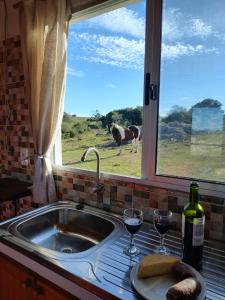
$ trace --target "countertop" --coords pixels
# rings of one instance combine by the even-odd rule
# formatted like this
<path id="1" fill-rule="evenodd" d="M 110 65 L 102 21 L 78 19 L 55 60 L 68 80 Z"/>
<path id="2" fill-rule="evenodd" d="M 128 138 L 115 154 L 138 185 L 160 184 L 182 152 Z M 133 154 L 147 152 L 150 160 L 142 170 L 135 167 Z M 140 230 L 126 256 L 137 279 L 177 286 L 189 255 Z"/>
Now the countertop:
<path id="1" fill-rule="evenodd" d="M 27 249 L 22 248 L 7 237 L 1 236 L 0 251 L 4 251 L 5 247 L 10 248 L 31 261 L 38 263 L 39 267 L 48 268 L 50 271 L 60 275 L 61 277 L 75 285 L 85 289 L 88 293 L 93 293 L 95 299 L 121 299 L 132 300 L 141 298 L 132 288 L 129 276 L 132 266 L 136 264 L 142 256 L 153 252 L 155 248 L 159 243 L 159 238 L 153 226 L 148 223 L 144 223 L 141 229 L 136 235 L 135 243 L 141 250 L 141 256 L 130 260 L 127 256 L 123 254 L 123 248 L 129 243 L 129 236 L 124 228 L 117 239 L 108 244 L 99 254 L 97 260 L 91 263 L 92 275 L 88 280 L 82 276 L 82 270 L 76 270 L 76 261 L 63 261 L 59 263 L 53 259 L 48 259 L 34 252 L 27 251 Z M 225 245 L 213 242 L 205 241 L 203 259 L 203 267 L 202 274 L 206 282 L 207 288 L 207 300 L 225 300 Z M 181 256 L 181 241 L 180 234 L 176 232 L 170 231 L 167 235 L 165 241 L 166 245 L 170 248 L 172 254 Z M 87 258 L 84 263 L 83 269 L 90 263 Z M 41 273 L 47 279 L 49 280 L 47 271 Z M 65 288 L 67 285 L 61 282 L 61 287 Z M 75 291 L 75 296 L 83 295 Z M 81 299 L 88 299 L 86 295 L 81 297 Z M 71 290 L 67 289 L 70 293 L 73 293 L 71 286 Z"/>
<path id="2" fill-rule="evenodd" d="M 24 182 L 17 179 L 11 178 L 0 178 L 0 202 L 2 202 L 12 200 L 16 200 L 20 198 L 20 197 L 24 197 L 30 195 L 31 195 L 31 191 L 29 188 L 31 185 L 31 183 Z"/>

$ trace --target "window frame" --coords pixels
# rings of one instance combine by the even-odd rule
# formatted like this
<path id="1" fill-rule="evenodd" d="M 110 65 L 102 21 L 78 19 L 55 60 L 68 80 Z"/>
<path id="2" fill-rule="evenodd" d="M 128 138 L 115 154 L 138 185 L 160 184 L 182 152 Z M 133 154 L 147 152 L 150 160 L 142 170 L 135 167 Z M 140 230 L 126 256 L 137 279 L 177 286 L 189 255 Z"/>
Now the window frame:
<path id="1" fill-rule="evenodd" d="M 157 134 L 158 126 L 159 104 L 159 93 L 156 100 L 150 100 L 149 106 L 144 104 L 144 88 L 143 90 L 143 134 L 142 151 L 141 174 L 141 178 L 133 177 L 120 174 L 101 172 L 101 179 L 113 179 L 127 182 L 131 182 L 179 191 L 188 192 L 189 190 L 190 183 L 194 179 L 171 176 L 156 175 L 157 151 Z M 160 81 L 161 42 L 162 12 L 163 0 L 146 0 L 146 22 L 145 45 L 145 60 L 143 76 L 145 77 L 147 72 L 151 74 L 151 83 L 157 86 L 159 92 Z M 126 4 L 130 4 L 136 2 L 135 0 L 109 0 L 109 1 L 87 9 L 83 11 L 75 13 L 72 18 L 71 22 L 74 23 L 86 18 L 96 16 L 99 12 L 103 13 L 108 11 L 114 9 L 124 6 Z M 62 151 L 61 142 L 61 134 L 59 134 L 54 147 L 52 156 L 53 168 L 55 170 L 59 169 L 71 172 L 92 176 L 96 172 L 88 170 L 65 166 L 62 165 L 62 156 L 60 151 Z M 204 180 L 196 179 L 200 184 L 200 193 L 203 195 L 224 197 L 225 189 L 225 184 L 218 182 L 212 182 Z M 144 80 L 144 87 L 146 84 Z"/>

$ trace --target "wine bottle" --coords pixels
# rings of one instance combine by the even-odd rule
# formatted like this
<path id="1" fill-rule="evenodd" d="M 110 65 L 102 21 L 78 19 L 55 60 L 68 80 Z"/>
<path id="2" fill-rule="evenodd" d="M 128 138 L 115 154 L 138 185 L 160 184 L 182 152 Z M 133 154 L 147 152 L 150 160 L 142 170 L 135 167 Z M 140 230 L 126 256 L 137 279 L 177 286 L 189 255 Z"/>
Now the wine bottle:
<path id="1" fill-rule="evenodd" d="M 188 264 L 200 271 L 202 266 L 202 256 L 203 250 L 204 234 L 205 216 L 203 207 L 199 204 L 199 187 L 197 183 L 193 182 L 190 186 L 190 190 L 189 201 L 185 206 L 182 215 L 182 226 L 183 248 L 183 261 Z"/>

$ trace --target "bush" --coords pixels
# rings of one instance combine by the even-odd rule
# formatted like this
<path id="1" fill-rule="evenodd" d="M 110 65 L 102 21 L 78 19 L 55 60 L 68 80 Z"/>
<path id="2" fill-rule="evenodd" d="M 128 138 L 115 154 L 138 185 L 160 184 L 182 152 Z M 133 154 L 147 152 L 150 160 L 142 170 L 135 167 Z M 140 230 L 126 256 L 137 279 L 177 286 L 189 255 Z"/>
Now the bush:
<path id="1" fill-rule="evenodd" d="M 90 122 L 88 125 L 89 128 L 92 129 L 101 129 L 102 127 L 102 122 L 101 121 L 97 121 L 95 122 Z"/>
<path id="2" fill-rule="evenodd" d="M 90 129 L 87 122 L 82 122 L 84 123 L 78 123 L 74 125 L 73 124 L 73 129 L 75 133 L 80 134 L 82 134 L 90 130 Z"/>

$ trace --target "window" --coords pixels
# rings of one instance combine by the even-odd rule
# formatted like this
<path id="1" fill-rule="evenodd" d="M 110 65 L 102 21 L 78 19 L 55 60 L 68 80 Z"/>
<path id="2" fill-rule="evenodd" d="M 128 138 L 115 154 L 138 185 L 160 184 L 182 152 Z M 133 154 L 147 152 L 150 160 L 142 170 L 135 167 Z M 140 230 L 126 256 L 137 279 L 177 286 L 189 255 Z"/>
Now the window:
<path id="1" fill-rule="evenodd" d="M 62 149 L 63 165 L 95 170 L 95 158 L 90 156 L 86 163 L 81 163 L 80 158 L 85 149 L 90 146 L 95 146 L 99 149 L 102 160 L 102 171 L 141 178 L 150 184 L 174 186 L 179 189 L 186 189 L 192 179 L 202 181 L 201 186 L 207 190 L 224 191 L 225 173 L 225 118 L 224 114 L 225 98 L 225 71 L 225 36 L 223 23 L 225 7 L 224 0 L 201 0 L 197 1 L 183 0 L 147 0 L 134 2 L 124 1 L 124 6 L 111 10 L 91 18 L 87 18 L 71 25 L 69 37 L 67 85 L 64 120 L 62 128 Z M 118 147 L 109 130 L 112 121 L 124 128 L 135 124 L 140 130 L 142 139 L 139 143 L 139 153 L 129 153 L 131 146 L 130 140 Z M 116 0 L 108 2 L 121 5 L 122 1 Z"/>
<path id="2" fill-rule="evenodd" d="M 88 156 L 85 162 L 81 162 L 81 156 L 87 147 L 94 146 L 99 150 L 101 158 L 101 171 L 132 176 L 141 177 L 141 161 L 142 145 L 141 138 L 143 103 L 144 69 L 145 27 L 146 1 L 139 1 L 71 24 L 69 32 L 68 53 L 67 82 L 65 101 L 65 110 L 62 127 L 62 164 L 90 170 L 96 170 L 96 158 L 94 154 Z"/>
<path id="3" fill-rule="evenodd" d="M 225 88 L 222 83 L 225 79 L 225 43 L 224 28 L 217 20 L 219 11 L 224 11 L 224 1 L 195 1 L 194 6 L 190 6 L 190 1 L 164 1 L 163 10 L 162 37 L 160 94 L 158 128 L 157 164 L 156 175 L 174 176 L 195 178 L 210 181 L 225 182 L 225 119 L 224 115 L 225 101 Z"/>

